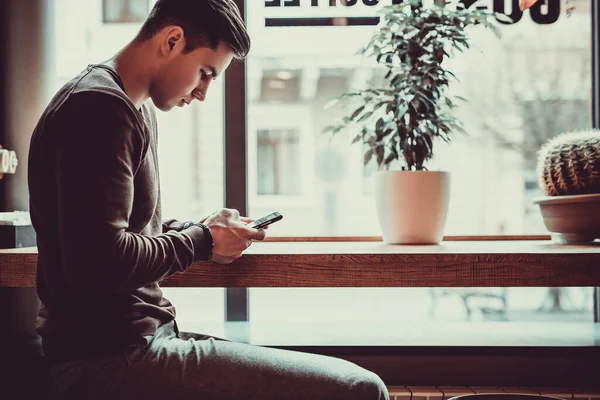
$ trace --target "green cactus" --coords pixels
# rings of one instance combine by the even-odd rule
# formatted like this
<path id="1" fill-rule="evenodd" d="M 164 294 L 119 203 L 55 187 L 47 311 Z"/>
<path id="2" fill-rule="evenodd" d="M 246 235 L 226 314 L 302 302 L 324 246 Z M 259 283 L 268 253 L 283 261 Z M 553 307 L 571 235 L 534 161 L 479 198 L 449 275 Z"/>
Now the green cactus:
<path id="1" fill-rule="evenodd" d="M 547 196 L 590 194 L 600 193 L 600 130 L 588 130 L 577 132 L 565 133 L 551 139 L 541 148 L 538 158 L 538 180 L 540 187 Z"/>

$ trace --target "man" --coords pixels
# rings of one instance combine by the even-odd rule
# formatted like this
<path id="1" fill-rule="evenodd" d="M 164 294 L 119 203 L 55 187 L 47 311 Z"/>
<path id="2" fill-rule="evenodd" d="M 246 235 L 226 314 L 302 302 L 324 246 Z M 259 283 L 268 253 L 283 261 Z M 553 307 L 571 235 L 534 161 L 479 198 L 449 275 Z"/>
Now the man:
<path id="1" fill-rule="evenodd" d="M 220 263 L 232 263 L 253 241 L 265 238 L 265 231 L 247 227 L 249 219 L 240 217 L 236 210 L 224 209 L 196 223 L 161 220 L 156 119 L 148 98 L 162 111 L 205 99 L 211 81 L 222 75 L 234 57 L 241 60 L 248 53 L 251 42 L 233 0 L 158 0 L 137 36 L 110 60 L 89 67 L 58 91 L 40 119 L 32 138 L 29 159 L 30 212 L 38 237 L 38 262 L 37 289 L 43 304 L 37 324 L 46 356 L 51 363 L 50 376 L 52 393 L 55 398 L 99 399 L 387 399 L 388 393 L 378 376 L 344 360 L 258 347 L 178 332 L 173 305 L 162 296 L 158 282 L 168 276 L 183 271 L 195 260 L 209 260 Z"/>

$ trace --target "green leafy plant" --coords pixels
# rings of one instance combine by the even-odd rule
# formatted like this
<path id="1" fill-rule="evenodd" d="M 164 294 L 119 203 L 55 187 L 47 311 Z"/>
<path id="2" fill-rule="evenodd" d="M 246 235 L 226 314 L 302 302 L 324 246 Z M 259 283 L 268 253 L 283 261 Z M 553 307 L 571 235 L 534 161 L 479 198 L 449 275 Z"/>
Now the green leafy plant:
<path id="1" fill-rule="evenodd" d="M 324 132 L 334 135 L 351 125 L 361 126 L 360 132 L 351 143 L 361 142 L 367 146 L 364 156 L 364 165 L 376 156 L 378 167 L 388 169 L 394 161 L 402 162 L 402 170 L 426 170 L 425 162 L 433 157 L 434 140 L 438 138 L 449 143 L 453 132 L 464 132 L 462 125 L 450 112 L 456 107 L 456 100 L 466 101 L 458 96 L 450 97 L 445 94 L 451 79 L 457 78 L 441 64 L 452 48 L 461 52 L 469 48 L 467 27 L 480 24 L 493 30 L 496 35 L 500 36 L 494 17 L 507 22 L 513 21 L 505 15 L 476 9 L 468 9 L 460 2 L 452 9 L 446 4 L 442 6 L 424 7 L 420 0 L 407 0 L 400 4 L 381 8 L 381 20 L 370 40 L 362 51 L 363 55 L 375 57 L 378 64 L 387 71 L 383 87 L 375 87 L 343 94 L 328 104 L 326 108 L 342 100 L 352 106 L 352 112 L 336 124 L 325 128 Z"/>

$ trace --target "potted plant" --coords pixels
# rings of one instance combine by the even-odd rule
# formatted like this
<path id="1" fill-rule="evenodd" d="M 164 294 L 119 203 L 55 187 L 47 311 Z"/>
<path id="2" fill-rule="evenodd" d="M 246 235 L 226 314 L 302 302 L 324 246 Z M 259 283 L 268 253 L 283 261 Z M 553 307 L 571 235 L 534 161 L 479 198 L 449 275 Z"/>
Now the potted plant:
<path id="1" fill-rule="evenodd" d="M 380 10 L 381 20 L 370 40 L 361 53 L 373 57 L 386 72 L 383 87 L 373 87 L 344 94 L 330 102 L 326 108 L 343 99 L 346 106 L 352 106 L 351 112 L 338 123 L 326 128 L 324 132 L 334 135 L 351 125 L 358 125 L 361 129 L 351 143 L 362 143 L 365 147 L 364 162 L 366 166 L 374 157 L 379 170 L 375 175 L 375 193 L 377 212 L 384 242 L 398 244 L 435 244 L 442 240 L 449 200 L 449 173 L 441 171 L 428 171 L 427 162 L 433 158 L 434 143 L 439 140 L 450 142 L 453 132 L 464 132 L 460 122 L 451 113 L 460 97 L 452 98 L 445 93 L 454 74 L 444 68 L 443 61 L 452 49 L 462 51 L 469 48 L 467 27 L 478 24 L 490 28 L 500 36 L 493 17 L 512 22 L 506 15 L 475 9 L 468 9 L 460 2 L 453 9 L 444 4 L 425 7 L 420 0 L 407 0 L 400 4 L 385 7 Z"/>
<path id="2" fill-rule="evenodd" d="M 547 141 L 539 151 L 538 160 L 538 177 L 539 185 L 545 196 L 534 198 L 534 203 L 539 204 L 544 223 L 556 242 L 570 244 L 592 242 L 600 238 L 600 215 L 597 211 L 600 206 L 600 130 L 591 129 L 575 132 L 566 132 Z"/>

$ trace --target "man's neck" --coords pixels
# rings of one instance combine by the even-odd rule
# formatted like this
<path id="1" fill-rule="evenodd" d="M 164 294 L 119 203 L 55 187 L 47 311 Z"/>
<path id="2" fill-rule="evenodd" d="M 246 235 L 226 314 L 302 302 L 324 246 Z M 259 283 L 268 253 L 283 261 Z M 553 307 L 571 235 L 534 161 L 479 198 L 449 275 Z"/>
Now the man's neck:
<path id="1" fill-rule="evenodd" d="M 149 46 L 150 42 L 140 43 L 133 41 L 126 46 L 118 53 L 113 57 L 104 63 L 112 66 L 117 72 L 122 81 L 125 88 L 125 93 L 138 110 L 149 97 L 149 90 L 152 78 L 152 68 L 153 62 L 149 58 L 153 56 L 150 49 L 144 47 Z"/>

